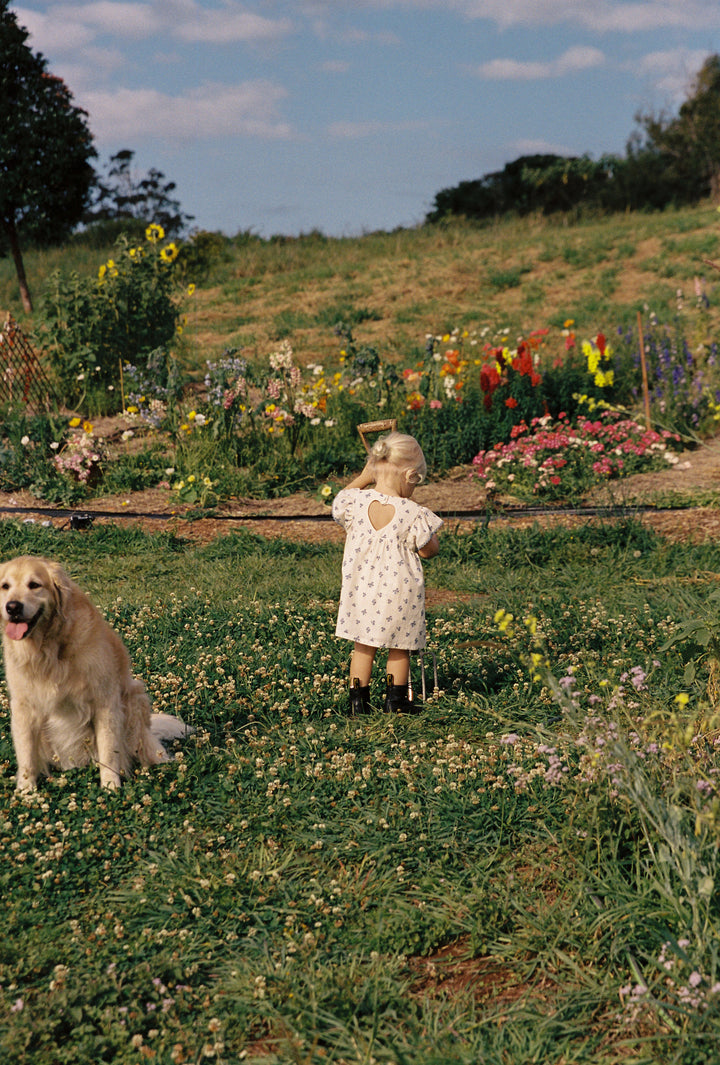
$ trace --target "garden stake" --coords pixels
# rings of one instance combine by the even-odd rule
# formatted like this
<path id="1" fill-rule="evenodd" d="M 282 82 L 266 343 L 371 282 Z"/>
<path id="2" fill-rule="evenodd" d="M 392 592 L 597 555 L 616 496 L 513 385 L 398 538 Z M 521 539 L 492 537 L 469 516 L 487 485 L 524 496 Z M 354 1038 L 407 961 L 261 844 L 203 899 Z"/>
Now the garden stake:
<path id="1" fill-rule="evenodd" d="M 425 651 L 421 650 L 418 654 L 418 658 L 421 674 L 421 684 L 422 702 L 424 703 L 426 699 L 425 660 Z M 438 689 L 437 660 L 434 652 L 430 652 L 433 662 L 433 694 L 438 694 Z M 413 701 L 412 673 L 410 670 L 408 680 L 408 700 Z"/>
<path id="2" fill-rule="evenodd" d="M 641 311 L 638 311 L 638 322 L 639 342 L 641 365 L 644 402 L 647 430 L 651 429 L 650 401 L 649 395 L 647 368 L 644 345 Z"/>

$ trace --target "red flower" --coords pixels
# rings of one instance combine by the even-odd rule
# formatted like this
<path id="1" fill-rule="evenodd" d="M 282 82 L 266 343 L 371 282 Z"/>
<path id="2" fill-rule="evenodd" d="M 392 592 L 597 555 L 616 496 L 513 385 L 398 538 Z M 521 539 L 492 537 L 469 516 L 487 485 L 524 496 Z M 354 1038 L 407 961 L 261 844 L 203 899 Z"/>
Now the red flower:
<path id="1" fill-rule="evenodd" d="M 496 367 L 485 364 L 481 367 L 480 374 L 480 386 L 485 395 L 483 401 L 486 410 L 490 410 L 492 403 L 492 394 L 500 383 L 500 375 Z"/>
<path id="2" fill-rule="evenodd" d="M 513 409 L 513 408 L 517 407 L 518 403 L 517 398 L 511 396 L 505 399 L 505 405 L 509 408 Z"/>

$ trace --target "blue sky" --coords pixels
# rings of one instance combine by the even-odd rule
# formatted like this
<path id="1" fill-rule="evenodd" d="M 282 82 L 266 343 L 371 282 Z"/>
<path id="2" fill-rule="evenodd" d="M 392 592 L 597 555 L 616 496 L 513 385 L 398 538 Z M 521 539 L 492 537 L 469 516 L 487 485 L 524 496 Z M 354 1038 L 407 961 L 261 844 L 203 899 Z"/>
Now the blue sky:
<path id="1" fill-rule="evenodd" d="M 177 184 L 176 196 L 197 227 L 233 234 L 246 229 L 265 236 L 318 230 L 335 237 L 420 224 L 439 190 L 496 170 L 519 155 L 540 152 L 568 154 L 623 152 L 638 111 L 676 110 L 706 55 L 720 51 L 720 1 L 711 0 L 289 0 L 29 0 L 10 6 L 30 34 L 30 47 L 45 54 L 51 72 L 62 77 L 87 113 L 102 165 L 116 150 L 133 149 L 138 177 L 154 166 Z"/>

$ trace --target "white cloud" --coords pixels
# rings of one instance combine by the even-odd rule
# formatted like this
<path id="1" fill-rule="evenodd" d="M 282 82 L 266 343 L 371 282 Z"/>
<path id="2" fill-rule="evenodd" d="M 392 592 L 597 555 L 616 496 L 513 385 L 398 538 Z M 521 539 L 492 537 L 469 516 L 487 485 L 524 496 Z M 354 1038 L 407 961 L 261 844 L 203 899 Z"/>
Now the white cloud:
<path id="1" fill-rule="evenodd" d="M 520 25 L 533 26 L 568 24 L 598 31 L 635 32 L 667 28 L 698 29 L 720 27 L 720 4 L 715 0 L 343 0 L 317 0 L 308 6 L 313 9 L 335 10 L 339 7 L 382 9 L 452 10 L 469 19 L 485 19 L 503 28 Z"/>
<path id="2" fill-rule="evenodd" d="M 154 4 L 130 2 L 121 2 L 121 0 L 99 0 L 93 3 L 62 6 L 56 9 L 58 20 L 66 18 L 90 27 L 97 33 L 139 39 L 160 33 L 164 21 Z"/>
<path id="3" fill-rule="evenodd" d="M 106 35 L 128 40 L 157 37 L 159 41 L 173 39 L 187 43 L 225 44 L 238 42 L 255 43 L 274 41 L 292 33 L 292 23 L 289 18 L 271 19 L 248 10 L 246 5 L 230 0 L 215 8 L 207 7 L 194 0 L 150 0 L 143 2 L 132 0 L 98 0 L 90 3 L 59 3 L 52 5 L 51 13 L 44 15 L 26 8 L 17 9 L 18 21 L 33 34 L 33 47 L 58 54 Z"/>
<path id="4" fill-rule="evenodd" d="M 319 69 L 326 73 L 335 74 L 341 74 L 348 73 L 351 68 L 348 62 L 340 60 L 327 60 L 321 64 Z"/>
<path id="5" fill-rule="evenodd" d="M 18 8 L 15 13 L 19 24 L 27 29 L 30 35 L 28 43 L 33 50 L 47 53 L 51 47 L 54 54 L 63 54 L 87 47 L 95 39 L 95 34 L 91 28 L 80 22 L 70 19 L 59 19 L 28 9 Z"/>
<path id="6" fill-rule="evenodd" d="M 116 92 L 86 92 L 76 101 L 88 111 L 90 126 L 97 141 L 114 144 L 125 140 L 136 141 L 151 138 L 164 141 L 196 141 L 219 136 L 246 136 L 262 139 L 290 139 L 293 135 L 291 127 L 279 117 L 278 104 L 287 94 L 280 86 L 267 82 L 259 81 L 233 85 L 208 84 L 179 96 L 173 96 L 151 89 L 121 89 Z"/>
<path id="7" fill-rule="evenodd" d="M 667 28 L 710 28 L 720 26 L 720 6 L 716 0 L 626 0 L 447 0 L 449 6 L 471 18 L 489 18 L 500 26 L 573 24 L 597 31 L 634 32 Z"/>
<path id="8" fill-rule="evenodd" d="M 292 32 L 293 26 L 289 19 L 272 20 L 242 9 L 236 5 L 232 5 L 220 11 L 212 11 L 205 8 L 198 8 L 190 18 L 181 22 L 175 29 L 170 28 L 170 32 L 185 42 L 211 43 L 248 42 L 254 43 L 272 41 L 286 36 Z"/>
<path id="9" fill-rule="evenodd" d="M 404 122 L 354 121 L 338 121 L 330 124 L 327 131 L 330 137 L 349 140 L 360 139 L 393 133 L 413 132 L 426 129 L 428 124 L 421 120 Z"/>
<path id="10" fill-rule="evenodd" d="M 521 61 L 510 59 L 495 59 L 473 68 L 473 72 L 484 79 L 493 80 L 532 80 L 557 78 L 603 65 L 605 61 L 604 53 L 594 47 L 577 46 L 569 49 L 555 59 L 547 61 Z"/>
<path id="11" fill-rule="evenodd" d="M 647 54 L 638 62 L 634 63 L 632 69 L 649 80 L 656 91 L 662 93 L 674 103 L 685 99 L 692 86 L 695 77 L 710 53 L 706 50 L 693 50 L 681 48 L 671 51 L 659 51 Z"/>
<path id="12" fill-rule="evenodd" d="M 570 156 L 578 154 L 565 145 L 555 143 L 540 139 L 520 139 L 505 146 L 505 155 L 509 160 L 522 156 L 548 154 L 563 156 Z"/>

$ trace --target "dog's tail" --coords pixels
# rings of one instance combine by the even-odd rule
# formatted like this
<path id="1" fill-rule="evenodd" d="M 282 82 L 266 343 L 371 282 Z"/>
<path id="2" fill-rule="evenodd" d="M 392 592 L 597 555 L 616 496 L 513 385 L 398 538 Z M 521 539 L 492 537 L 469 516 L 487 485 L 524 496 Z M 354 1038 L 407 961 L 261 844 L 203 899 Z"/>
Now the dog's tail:
<path id="1" fill-rule="evenodd" d="M 153 738 L 162 742 L 167 743 L 184 739 L 193 733 L 194 729 L 179 718 L 165 713 L 151 713 L 150 727 Z"/>

